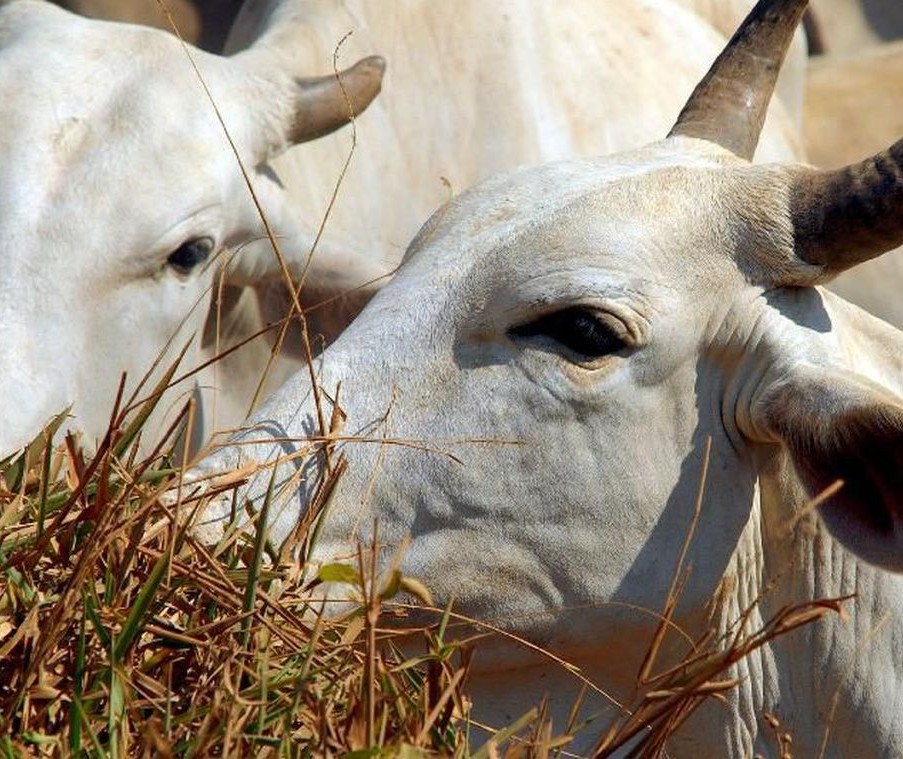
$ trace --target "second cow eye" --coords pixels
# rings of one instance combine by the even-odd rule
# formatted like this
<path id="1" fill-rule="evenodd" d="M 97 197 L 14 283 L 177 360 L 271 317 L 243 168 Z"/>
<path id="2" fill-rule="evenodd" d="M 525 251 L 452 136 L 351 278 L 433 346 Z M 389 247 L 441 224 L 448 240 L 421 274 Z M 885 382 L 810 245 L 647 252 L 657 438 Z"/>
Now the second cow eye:
<path id="1" fill-rule="evenodd" d="M 186 241 L 168 256 L 167 263 L 182 274 L 186 274 L 207 260 L 214 248 L 214 240 L 209 237 L 198 237 Z"/>

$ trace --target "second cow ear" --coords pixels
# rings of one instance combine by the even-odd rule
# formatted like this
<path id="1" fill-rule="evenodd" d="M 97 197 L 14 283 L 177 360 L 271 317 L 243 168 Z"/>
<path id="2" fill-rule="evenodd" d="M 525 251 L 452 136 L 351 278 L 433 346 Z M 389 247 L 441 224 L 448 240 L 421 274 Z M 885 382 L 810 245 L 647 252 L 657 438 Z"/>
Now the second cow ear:
<path id="1" fill-rule="evenodd" d="M 754 425 L 780 441 L 788 450 L 796 470 L 811 496 L 816 496 L 838 480 L 843 482 L 842 488 L 819 507 L 819 513 L 834 536 L 850 550 L 867 561 L 889 570 L 903 572 L 903 403 L 887 390 L 858 375 L 807 364 L 797 364 L 782 372 L 780 379 L 762 390 L 752 409 Z"/>
<path id="2" fill-rule="evenodd" d="M 245 207 L 240 241 L 230 241 L 231 250 L 226 266 L 226 283 L 235 286 L 259 286 L 277 282 L 286 283 L 286 272 L 295 283 L 303 280 L 307 289 L 325 292 L 328 299 L 361 291 L 369 298 L 385 281 L 389 268 L 384 262 L 374 259 L 373 252 L 335 245 L 323 239 L 318 240 L 315 228 L 306 225 L 301 212 L 293 204 L 290 196 L 275 177 L 263 172 L 256 172 L 254 178 L 254 190 L 266 217 L 268 226 L 278 245 L 282 260 L 277 255 L 256 207 L 249 198 Z"/>

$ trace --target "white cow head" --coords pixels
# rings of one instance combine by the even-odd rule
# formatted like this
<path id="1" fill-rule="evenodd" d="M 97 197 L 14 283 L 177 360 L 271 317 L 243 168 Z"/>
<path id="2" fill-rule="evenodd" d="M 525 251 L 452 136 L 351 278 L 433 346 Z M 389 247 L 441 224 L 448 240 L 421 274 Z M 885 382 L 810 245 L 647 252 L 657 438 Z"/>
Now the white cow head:
<path id="1" fill-rule="evenodd" d="M 181 44 L 175 36 L 156 30 L 78 18 L 47 3 L 21 0 L 0 7 L 0 75 L 4 84 L 0 113 L 0 264 L 4 273 L 0 290 L 0 452 L 6 453 L 27 441 L 51 416 L 71 405 L 79 426 L 93 437 L 105 430 L 121 373 L 127 371 L 132 389 L 162 353 L 165 366 L 184 343 L 203 328 L 216 272 L 226 266 L 226 282 L 244 284 L 280 276 L 279 265 L 267 245 L 241 246 L 264 235 L 261 222 L 236 159 L 193 64 L 207 85 L 276 234 L 284 239 L 290 269 L 297 272 L 305 262 L 304 236 L 283 204 L 281 187 L 260 165 L 289 146 L 333 131 L 366 106 L 380 90 L 382 59 L 368 58 L 342 74 L 344 92 L 333 75 L 310 80 L 291 68 L 291 30 L 273 27 L 250 50 L 226 59 Z"/>
<path id="2" fill-rule="evenodd" d="M 355 541 L 368 538 L 375 518 L 388 552 L 410 537 L 400 565 L 459 611 L 504 625 L 560 653 L 609 664 L 602 685 L 630 689 L 647 638 L 631 631 L 655 624 L 637 608 L 660 609 L 693 514 L 707 438 L 713 440 L 706 499 L 687 562 L 693 567 L 681 602 L 700 615 L 720 584 L 726 597 L 756 599 L 758 578 L 790 574 L 817 561 L 830 577 L 824 555 L 794 558 L 788 533 L 809 498 L 840 478 L 847 484 L 820 511 L 835 539 L 869 561 L 903 570 L 903 405 L 899 333 L 814 285 L 899 243 L 903 143 L 859 166 L 824 174 L 802 166 L 749 164 L 785 47 L 806 3 L 760 2 L 689 102 L 669 138 L 642 150 L 595 160 L 557 163 L 498 176 L 455 198 L 433 216 L 410 246 L 400 271 L 315 364 L 316 387 L 301 373 L 251 418 L 248 431 L 200 465 L 203 473 L 294 454 L 278 469 L 269 525 L 276 541 L 288 537 L 309 506 L 324 459 L 319 440 L 333 434 L 332 467 L 343 454 L 348 464 L 326 507 L 313 556 L 322 560 L 354 554 Z M 760 514 L 743 566 L 750 578 L 725 582 L 753 513 Z M 244 492 L 260 506 L 271 478 L 265 469 Z"/>

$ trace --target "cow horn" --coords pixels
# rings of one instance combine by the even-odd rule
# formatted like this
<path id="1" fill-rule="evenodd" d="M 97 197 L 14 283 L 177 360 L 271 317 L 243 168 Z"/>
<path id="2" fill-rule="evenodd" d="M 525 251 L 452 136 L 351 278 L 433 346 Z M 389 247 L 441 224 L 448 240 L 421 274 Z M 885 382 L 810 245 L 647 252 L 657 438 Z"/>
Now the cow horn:
<path id="1" fill-rule="evenodd" d="M 703 139 L 718 144 L 745 160 L 752 160 L 779 71 L 797 26 L 807 6 L 807 0 L 759 0 L 688 100 L 669 136 L 685 136 Z"/>
<path id="2" fill-rule="evenodd" d="M 330 75 L 315 77 L 301 77 L 287 67 L 282 57 L 271 55 L 266 51 L 251 49 L 236 56 L 252 75 L 252 85 L 245 95 L 244 110 L 249 115 L 254 115 L 259 123 L 266 125 L 259 133 L 252 150 L 255 160 L 263 161 L 273 158 L 289 146 L 318 138 L 342 127 L 365 110 L 380 92 L 385 65 L 384 59 L 378 56 L 364 58 L 349 68 Z"/>
<path id="3" fill-rule="evenodd" d="M 790 207 L 797 255 L 808 263 L 822 266 L 830 273 L 837 273 L 882 254 L 903 244 L 903 139 L 887 150 L 856 164 L 835 170 L 805 169 L 795 176 L 791 186 Z"/>
<path id="4" fill-rule="evenodd" d="M 300 4 L 286 3 L 269 4 L 246 2 L 243 6 L 226 46 L 226 51 L 260 81 L 268 83 L 263 92 L 255 97 L 270 116 L 278 113 L 278 117 L 269 121 L 277 133 L 270 136 L 272 143 L 266 149 L 264 158 L 272 157 L 286 146 L 318 138 L 339 128 L 364 111 L 379 93 L 386 65 L 383 57 L 371 56 L 336 74 L 319 77 L 306 77 L 301 74 L 313 56 L 304 54 L 304 46 L 311 34 L 310 22 Z"/>
<path id="5" fill-rule="evenodd" d="M 371 56 L 359 61 L 351 67 L 333 75 L 295 80 L 297 87 L 293 120 L 286 135 L 287 141 L 292 144 L 313 140 L 337 129 L 348 123 L 351 117 L 363 112 L 380 92 L 385 63 L 383 57 Z"/>

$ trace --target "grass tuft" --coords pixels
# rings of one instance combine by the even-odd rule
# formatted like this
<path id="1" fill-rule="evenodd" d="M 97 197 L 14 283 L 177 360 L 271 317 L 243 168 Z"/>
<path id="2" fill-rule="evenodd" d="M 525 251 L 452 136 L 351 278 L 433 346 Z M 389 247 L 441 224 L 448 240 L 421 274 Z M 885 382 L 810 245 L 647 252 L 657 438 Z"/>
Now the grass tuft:
<path id="1" fill-rule="evenodd" d="M 369 548 L 361 553 L 367 571 L 324 566 L 321 580 L 351 582 L 361 597 L 341 619 L 325 619 L 313 590 L 291 580 L 291 567 L 267 564 L 260 536 L 237 534 L 213 556 L 186 531 L 187 513 L 175 512 L 164 495 L 177 487 L 180 473 L 168 454 L 142 459 L 137 450 L 140 425 L 126 424 L 90 457 L 70 435 L 54 448 L 49 442 L 62 423 L 61 416 L 23 453 L 2 462 L 0 477 L 0 755 L 204 756 L 209 755 L 324 756 L 467 755 L 460 689 L 470 654 L 423 630 L 423 654 L 408 659 L 392 641 L 398 634 L 378 627 L 383 603 L 404 590 L 428 595 L 416 582 L 393 573 L 383 586 L 369 576 L 373 563 Z"/>
<path id="2" fill-rule="evenodd" d="M 319 506 L 293 537 L 294 551 L 273 552 L 261 530 L 233 531 L 212 552 L 195 540 L 188 527 L 195 503 L 173 508 L 171 493 L 186 491 L 172 453 L 178 446 L 176 426 L 150 457 L 140 455 L 141 426 L 119 413 L 97 451 L 89 455 L 71 433 L 53 446 L 64 419 L 59 417 L 23 452 L 0 463 L 0 756 L 209 756 L 484 757 L 561 756 L 579 725 L 576 708 L 564 735 L 554 734 L 542 702 L 486 741 L 473 742 L 465 683 L 475 647 L 483 635 L 502 632 L 479 622 L 468 640 L 449 635 L 450 621 L 463 619 L 448 608 L 431 627 L 398 630 L 399 595 L 434 609 L 428 589 L 396 568 L 378 568 L 378 524 L 371 545 L 359 547 L 356 563 L 325 564 L 307 583 L 302 566 L 330 492 L 344 469 L 343 459 L 325 473 Z M 737 686 L 730 667 L 764 644 L 839 609 L 844 599 L 830 599 L 786 608 L 757 631 L 720 641 L 698 640 L 678 667 L 651 674 L 663 633 L 656 635 L 638 678 L 637 700 L 597 743 L 599 757 L 628 749 L 636 756 L 664 756 L 669 738 L 700 704 Z M 324 615 L 323 590 L 334 587 L 349 589 L 342 616 Z M 681 582 L 676 579 L 661 619 L 667 623 L 676 604 Z M 237 488 L 251 472 L 238 472 L 213 494 Z M 143 421 L 152 409 L 144 403 L 134 406 Z M 787 733 L 775 730 L 784 746 Z"/>

